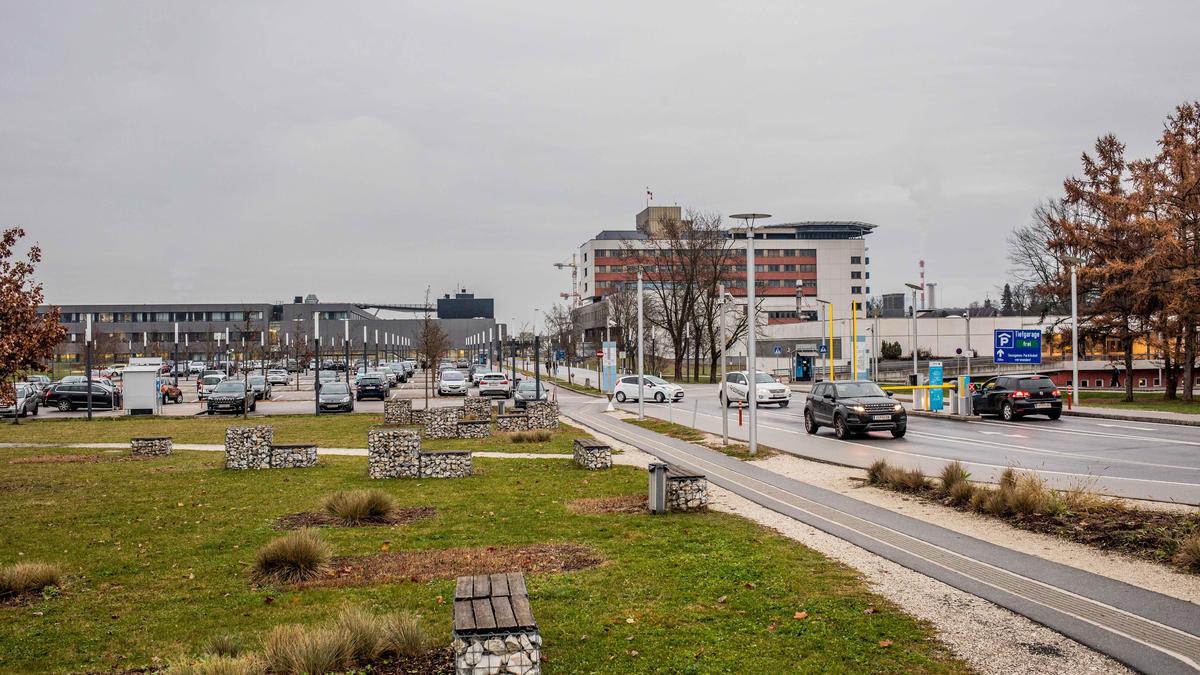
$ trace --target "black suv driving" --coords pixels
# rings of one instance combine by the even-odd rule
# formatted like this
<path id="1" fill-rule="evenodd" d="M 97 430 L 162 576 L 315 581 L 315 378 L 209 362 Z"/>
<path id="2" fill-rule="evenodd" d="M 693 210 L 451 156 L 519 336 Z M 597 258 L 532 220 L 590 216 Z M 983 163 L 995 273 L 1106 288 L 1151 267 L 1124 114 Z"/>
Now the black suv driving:
<path id="1" fill-rule="evenodd" d="M 852 435 L 874 431 L 890 431 L 893 437 L 900 438 L 906 434 L 907 416 L 902 404 L 891 400 L 891 394 L 885 392 L 873 381 L 849 381 L 845 382 L 824 382 L 815 384 L 805 403 L 804 414 L 805 431 L 815 435 L 821 426 L 833 426 L 837 439 L 845 439 Z"/>
<path id="2" fill-rule="evenodd" d="M 1049 377 L 1031 374 L 1022 375 L 999 376 L 984 381 L 973 393 L 973 407 L 976 414 L 997 414 L 1007 422 L 1027 414 L 1045 414 L 1052 420 L 1060 419 L 1062 412 L 1062 401 L 1059 389 Z"/>

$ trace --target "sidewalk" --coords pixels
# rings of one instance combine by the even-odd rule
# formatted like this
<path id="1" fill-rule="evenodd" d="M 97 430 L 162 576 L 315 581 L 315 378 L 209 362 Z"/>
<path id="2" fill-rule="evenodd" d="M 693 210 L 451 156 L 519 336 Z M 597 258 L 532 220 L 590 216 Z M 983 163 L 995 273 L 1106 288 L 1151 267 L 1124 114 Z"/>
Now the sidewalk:
<path id="1" fill-rule="evenodd" d="M 1200 426 L 1200 415 L 1184 413 L 1144 410 L 1121 410 L 1107 407 L 1085 406 L 1079 406 L 1069 410 L 1064 408 L 1063 414 L 1083 417 L 1100 418 L 1138 422 L 1162 423 L 1195 426 Z"/>

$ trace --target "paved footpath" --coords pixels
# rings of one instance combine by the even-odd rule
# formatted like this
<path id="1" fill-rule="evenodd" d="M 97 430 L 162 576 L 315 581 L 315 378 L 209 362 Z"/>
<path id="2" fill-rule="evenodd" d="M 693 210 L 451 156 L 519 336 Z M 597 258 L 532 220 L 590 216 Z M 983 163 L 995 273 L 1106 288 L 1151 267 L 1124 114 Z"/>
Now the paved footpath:
<path id="1" fill-rule="evenodd" d="M 890 560 L 1026 616 L 1141 671 L 1156 673 L 1200 673 L 1200 610 L 1193 604 L 983 541 L 777 474 L 746 462 L 628 424 L 603 413 L 604 402 L 562 391 L 558 399 L 564 415 L 665 461 L 705 474 L 711 482 L 761 505 L 843 539 Z"/>

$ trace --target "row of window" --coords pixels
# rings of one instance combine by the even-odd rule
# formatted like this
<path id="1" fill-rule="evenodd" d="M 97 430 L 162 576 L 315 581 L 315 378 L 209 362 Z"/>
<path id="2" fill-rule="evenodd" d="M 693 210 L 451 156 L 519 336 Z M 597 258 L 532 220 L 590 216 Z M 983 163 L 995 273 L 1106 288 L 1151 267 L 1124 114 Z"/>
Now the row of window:
<path id="1" fill-rule="evenodd" d="M 819 318 L 816 311 L 803 311 L 799 313 L 793 310 L 789 311 L 785 310 L 783 311 L 767 311 L 768 319 L 800 319 L 806 321 L 815 321 Z"/>
<path id="2" fill-rule="evenodd" d="M 864 288 L 861 286 L 851 286 L 851 294 L 857 295 L 864 294 Z M 870 295 L 871 291 L 870 287 L 865 287 L 865 294 Z"/>
<path id="3" fill-rule="evenodd" d="M 1094 386 L 1098 388 L 1103 388 L 1107 386 L 1111 386 L 1111 380 L 1106 382 L 1106 378 L 1097 378 L 1094 382 Z M 1092 386 L 1092 381 L 1088 379 L 1080 378 L 1080 388 L 1088 388 Z M 1136 387 L 1148 387 L 1148 382 L 1147 378 L 1138 378 Z M 1161 379 L 1156 377 L 1152 381 L 1152 386 L 1157 387 L 1161 386 Z M 1195 377 L 1195 385 L 1200 387 L 1200 376 Z"/>
<path id="4" fill-rule="evenodd" d="M 97 312 L 92 314 L 93 322 L 100 323 L 198 322 L 205 321 L 242 321 L 246 320 L 259 321 L 263 319 L 263 311 L 193 311 L 181 311 L 179 312 Z M 65 324 L 82 323 L 86 321 L 86 313 L 62 313 L 60 321 Z"/>
<path id="5" fill-rule="evenodd" d="M 816 257 L 816 249 L 764 249 L 755 247 L 755 255 L 759 257 Z M 649 249 L 636 249 L 632 251 L 621 249 L 596 249 L 595 254 L 597 258 L 604 257 L 635 257 L 641 255 L 651 256 L 661 253 L 665 255 L 666 251 L 659 251 L 650 247 Z M 746 248 L 733 248 L 725 250 L 714 250 L 709 253 L 715 256 L 724 254 L 726 255 L 742 257 L 746 256 Z M 587 263 L 587 255 L 585 251 L 583 261 Z"/>

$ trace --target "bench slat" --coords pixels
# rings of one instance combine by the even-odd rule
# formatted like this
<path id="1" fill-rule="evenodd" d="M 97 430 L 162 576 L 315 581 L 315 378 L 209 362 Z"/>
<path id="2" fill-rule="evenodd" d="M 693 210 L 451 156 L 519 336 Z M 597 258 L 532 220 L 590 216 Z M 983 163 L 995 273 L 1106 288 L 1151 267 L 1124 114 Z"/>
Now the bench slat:
<path id="1" fill-rule="evenodd" d="M 527 596 L 527 590 L 523 574 L 519 572 L 512 572 L 507 574 L 509 591 L 511 596 Z"/>
<path id="2" fill-rule="evenodd" d="M 478 575 L 473 578 L 473 598 L 486 598 L 491 595 L 490 584 L 490 578 L 486 575 Z"/>
<path id="3" fill-rule="evenodd" d="M 666 479 L 682 479 L 705 478 L 705 474 L 700 474 L 686 470 L 676 465 L 667 464 Z"/>
<path id="4" fill-rule="evenodd" d="M 529 601 L 527 595 L 515 595 L 511 597 L 513 612 L 518 626 L 524 628 L 530 628 L 537 627 L 533 617 Z"/>
<path id="5" fill-rule="evenodd" d="M 473 581 L 472 577 L 466 576 L 462 576 L 457 578 L 455 594 L 455 599 L 468 599 L 472 597 L 473 593 Z"/>
<path id="6" fill-rule="evenodd" d="M 490 575 L 491 593 L 492 597 L 499 596 L 508 596 L 510 593 L 507 575 L 503 573 L 499 573 Z"/>
<path id="7" fill-rule="evenodd" d="M 475 629 L 494 629 L 496 625 L 495 617 L 492 609 L 492 605 L 490 600 L 486 598 L 478 598 L 471 601 L 472 608 L 474 612 L 475 624 Z"/>
<path id="8" fill-rule="evenodd" d="M 454 604 L 453 615 L 454 613 L 454 629 L 457 631 L 472 631 L 476 628 L 471 599 L 465 600 L 456 600 Z"/>
<path id="9" fill-rule="evenodd" d="M 511 602 L 511 598 L 507 596 L 493 596 L 491 599 L 495 622 L 499 628 L 512 628 L 516 627 L 517 623 Z"/>

